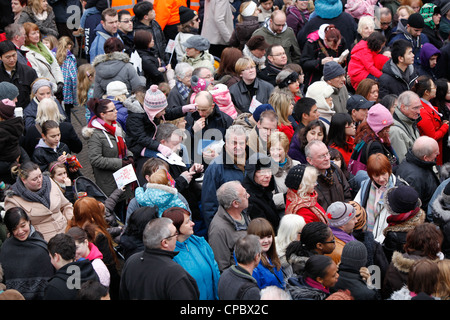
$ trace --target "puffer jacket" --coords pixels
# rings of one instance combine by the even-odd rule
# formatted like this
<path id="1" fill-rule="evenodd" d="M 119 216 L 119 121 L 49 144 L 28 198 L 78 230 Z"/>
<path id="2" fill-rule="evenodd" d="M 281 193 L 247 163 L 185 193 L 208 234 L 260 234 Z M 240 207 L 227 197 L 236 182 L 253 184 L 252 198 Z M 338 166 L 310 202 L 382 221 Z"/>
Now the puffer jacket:
<path id="1" fill-rule="evenodd" d="M 109 83 L 113 81 L 120 81 L 126 84 L 128 92 L 131 92 L 140 86 L 145 86 L 145 80 L 138 75 L 136 70 L 130 62 L 129 64 L 129 57 L 126 53 L 120 52 L 113 52 L 111 53 L 98 55 L 94 60 L 93 65 L 95 68 L 94 98 L 101 98 L 106 92 L 106 88 Z"/>
<path id="2" fill-rule="evenodd" d="M 442 251 L 446 259 L 450 259 L 450 196 L 443 193 L 439 194 L 431 205 L 431 210 L 433 221 L 436 225 L 438 225 L 441 230 L 443 234 Z"/>
<path id="3" fill-rule="evenodd" d="M 173 207 L 179 207 L 183 208 L 187 210 L 188 209 L 184 203 L 180 198 L 178 192 L 176 188 L 164 185 L 153 183 L 148 183 L 145 189 L 141 187 L 138 187 L 135 192 L 135 196 L 138 203 L 142 206 L 153 206 L 158 208 L 158 217 L 161 217 L 162 213 L 167 209 Z"/>

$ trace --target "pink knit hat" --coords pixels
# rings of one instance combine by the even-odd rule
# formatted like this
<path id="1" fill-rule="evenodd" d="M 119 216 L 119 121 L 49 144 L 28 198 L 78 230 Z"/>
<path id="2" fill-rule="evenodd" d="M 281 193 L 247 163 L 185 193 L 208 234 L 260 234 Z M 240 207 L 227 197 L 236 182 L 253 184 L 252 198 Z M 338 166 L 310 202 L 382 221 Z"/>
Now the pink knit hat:
<path id="1" fill-rule="evenodd" d="M 155 115 L 166 108 L 168 104 L 167 99 L 165 95 L 162 91 L 159 90 L 157 85 L 151 85 L 149 89 L 147 90 L 144 101 L 144 109 L 151 120 L 153 120 Z"/>
<path id="2" fill-rule="evenodd" d="M 377 104 L 373 105 L 369 110 L 367 118 L 367 122 L 371 129 L 377 134 L 385 128 L 393 124 L 393 119 L 392 115 L 388 109 L 378 102 Z"/>

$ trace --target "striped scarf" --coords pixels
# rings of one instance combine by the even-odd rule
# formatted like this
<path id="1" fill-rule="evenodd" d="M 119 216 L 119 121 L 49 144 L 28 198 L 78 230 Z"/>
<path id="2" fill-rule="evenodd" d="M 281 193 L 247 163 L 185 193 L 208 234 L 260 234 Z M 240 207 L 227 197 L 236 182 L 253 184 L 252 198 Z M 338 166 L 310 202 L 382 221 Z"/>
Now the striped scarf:
<path id="1" fill-rule="evenodd" d="M 378 187 L 371 181 L 369 194 L 366 206 L 367 220 L 367 230 L 372 231 L 376 220 L 380 213 L 384 208 L 384 195 L 387 190 L 393 186 L 393 180 L 391 176 L 387 185 L 386 186 Z"/>

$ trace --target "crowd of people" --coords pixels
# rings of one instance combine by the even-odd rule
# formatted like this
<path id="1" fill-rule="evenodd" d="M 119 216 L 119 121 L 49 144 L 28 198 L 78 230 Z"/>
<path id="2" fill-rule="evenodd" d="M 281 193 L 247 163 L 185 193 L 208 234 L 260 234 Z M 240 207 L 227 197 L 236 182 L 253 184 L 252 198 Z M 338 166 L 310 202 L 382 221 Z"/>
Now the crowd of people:
<path id="1" fill-rule="evenodd" d="M 401 0 L 210 0 L 197 3 L 174 0 L 139 1 L 126 9 L 117 10 L 105 1 L 13 0 L 3 5 L 0 20 L 0 171 L 2 211 L 0 222 L 0 300 L 450 300 L 450 156 L 449 135 L 450 105 L 450 3 L 445 1 Z M 116 172 L 131 166 L 138 179 L 120 187 Z M 80 25 L 70 24 L 69 7 L 79 7 Z M 73 124 L 75 111 L 83 113 L 80 129 Z M 68 286 L 76 269 L 80 286 Z M 87 149 L 86 163 L 76 156 Z M 84 168 L 92 168 L 92 178 L 87 177 Z"/>

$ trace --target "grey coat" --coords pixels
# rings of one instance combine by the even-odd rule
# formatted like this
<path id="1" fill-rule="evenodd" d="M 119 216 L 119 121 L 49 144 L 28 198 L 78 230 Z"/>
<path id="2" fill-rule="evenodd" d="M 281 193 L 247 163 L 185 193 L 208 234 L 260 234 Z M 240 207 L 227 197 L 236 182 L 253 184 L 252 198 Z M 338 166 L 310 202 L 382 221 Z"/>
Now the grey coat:
<path id="1" fill-rule="evenodd" d="M 111 53 L 98 55 L 94 60 L 93 65 L 95 68 L 95 72 L 94 92 L 93 94 L 94 98 L 102 98 L 106 93 L 106 88 L 109 83 L 113 81 L 121 81 L 127 86 L 128 94 L 140 86 L 145 86 L 145 78 L 139 76 L 136 70 L 129 61 L 129 57 L 126 53 L 120 52 L 113 52 Z"/>
<path id="2" fill-rule="evenodd" d="M 118 188 L 113 175 L 114 172 L 122 168 L 122 160 L 118 156 L 118 148 L 116 140 L 114 136 L 99 129 L 84 127 L 82 130 L 82 134 L 84 138 L 88 139 L 89 160 L 92 167 L 96 183 L 103 191 L 109 197 L 113 191 Z M 129 155 L 132 154 L 128 151 Z"/>
<path id="3" fill-rule="evenodd" d="M 47 14 L 47 18 L 44 20 L 39 20 L 29 6 L 25 6 L 18 19 L 17 24 L 22 25 L 26 22 L 30 22 L 34 23 L 38 26 L 42 36 L 52 35 L 58 38 L 59 35 L 57 29 L 55 19 L 55 15 L 52 8 L 48 5 Z"/>

